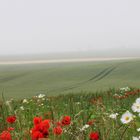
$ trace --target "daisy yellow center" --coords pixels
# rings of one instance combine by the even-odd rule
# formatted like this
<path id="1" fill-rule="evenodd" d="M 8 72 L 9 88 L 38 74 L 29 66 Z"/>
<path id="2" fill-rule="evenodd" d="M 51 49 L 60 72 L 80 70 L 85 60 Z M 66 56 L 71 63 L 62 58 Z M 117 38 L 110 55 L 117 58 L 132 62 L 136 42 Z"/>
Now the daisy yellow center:
<path id="1" fill-rule="evenodd" d="M 128 115 L 126 118 L 125 116 L 125 120 L 128 121 L 129 119 Z"/>

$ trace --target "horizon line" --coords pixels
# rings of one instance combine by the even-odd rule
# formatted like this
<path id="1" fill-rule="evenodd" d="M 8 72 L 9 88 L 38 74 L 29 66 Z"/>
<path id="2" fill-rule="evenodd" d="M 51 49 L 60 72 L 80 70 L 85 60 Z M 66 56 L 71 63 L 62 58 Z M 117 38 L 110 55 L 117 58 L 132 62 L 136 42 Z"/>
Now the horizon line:
<path id="1" fill-rule="evenodd" d="M 91 62 L 102 61 L 106 61 L 121 60 L 135 60 L 140 59 L 140 57 L 116 57 L 100 58 L 102 57 L 98 58 L 94 58 L 90 57 L 91 58 L 74 58 L 68 59 L 70 58 L 62 59 L 57 60 L 59 59 L 52 59 L 46 60 L 48 59 L 36 60 L 16 60 L 12 61 L 14 60 L 8 61 L 10 60 L 6 61 L 0 61 L 0 65 L 10 65 L 19 64 L 17 65 L 21 64 L 19 65 L 24 64 L 41 64 L 56 63 L 64 63 L 79 62 Z"/>

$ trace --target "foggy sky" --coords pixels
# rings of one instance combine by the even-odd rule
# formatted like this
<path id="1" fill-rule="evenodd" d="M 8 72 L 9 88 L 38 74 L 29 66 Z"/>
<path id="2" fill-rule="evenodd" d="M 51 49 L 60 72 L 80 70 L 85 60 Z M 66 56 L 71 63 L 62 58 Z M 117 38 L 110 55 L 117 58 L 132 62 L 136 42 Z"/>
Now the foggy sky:
<path id="1" fill-rule="evenodd" d="M 121 52 L 121 48 L 125 48 L 125 52 L 127 55 L 127 50 L 133 50 L 133 54 L 139 50 L 140 46 L 140 0 L 1 0 L 0 3 L 0 55 L 40 53 L 74 51 L 84 52 L 85 51 L 102 51 L 108 49 L 117 50 L 118 48 Z"/>

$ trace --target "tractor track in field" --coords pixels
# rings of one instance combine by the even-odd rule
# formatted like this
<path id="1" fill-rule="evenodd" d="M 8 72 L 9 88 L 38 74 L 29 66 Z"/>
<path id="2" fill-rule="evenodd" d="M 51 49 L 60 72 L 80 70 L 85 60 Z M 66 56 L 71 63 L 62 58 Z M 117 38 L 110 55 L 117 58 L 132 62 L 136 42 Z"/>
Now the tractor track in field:
<path id="1" fill-rule="evenodd" d="M 103 79 L 103 78 L 107 76 L 118 67 L 115 67 L 117 66 L 113 67 L 108 71 L 105 73 L 103 74 L 105 75 L 103 75 L 94 81 L 96 82 Z"/>
<path id="2" fill-rule="evenodd" d="M 81 85 L 86 84 L 92 81 L 94 81 L 94 83 L 93 84 L 101 80 L 107 76 L 118 67 L 116 66 L 111 67 L 113 66 L 109 67 L 108 67 L 103 70 L 94 76 L 92 77 L 87 80 L 77 83 L 67 87 L 61 88 L 55 90 L 51 90 L 48 92 L 55 92 L 59 91 L 60 92 L 69 90 L 80 87 Z"/>
<path id="3" fill-rule="evenodd" d="M 68 90 L 80 87 L 81 85 L 86 84 L 92 81 L 94 81 L 94 83 L 93 84 L 101 80 L 107 76 L 114 70 L 117 68 L 115 67 L 112 68 L 108 70 L 107 68 L 107 71 L 106 71 L 98 76 L 98 77 L 93 78 L 95 79 L 90 80 L 90 79 L 83 82 L 77 84 L 77 87 L 76 85 L 72 87 L 73 86 L 69 87 L 68 87 L 61 91 L 63 91 Z"/>

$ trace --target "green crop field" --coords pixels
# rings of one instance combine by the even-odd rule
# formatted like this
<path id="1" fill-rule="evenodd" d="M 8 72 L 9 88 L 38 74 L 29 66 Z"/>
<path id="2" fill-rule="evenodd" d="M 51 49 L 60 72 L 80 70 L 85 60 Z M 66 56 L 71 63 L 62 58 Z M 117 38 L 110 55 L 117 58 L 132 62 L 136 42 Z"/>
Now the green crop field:
<path id="1" fill-rule="evenodd" d="M 0 65 L 0 92 L 4 94 L 5 98 L 18 98 L 31 97 L 41 93 L 49 95 L 55 95 L 67 93 L 92 92 L 101 91 L 105 91 L 106 89 L 123 87 L 127 86 L 138 87 L 140 86 L 140 60 L 138 59 L 136 60 L 129 60 L 109 61 L 87 62 L 60 63 L 38 64 L 31 64 L 9 65 Z"/>

